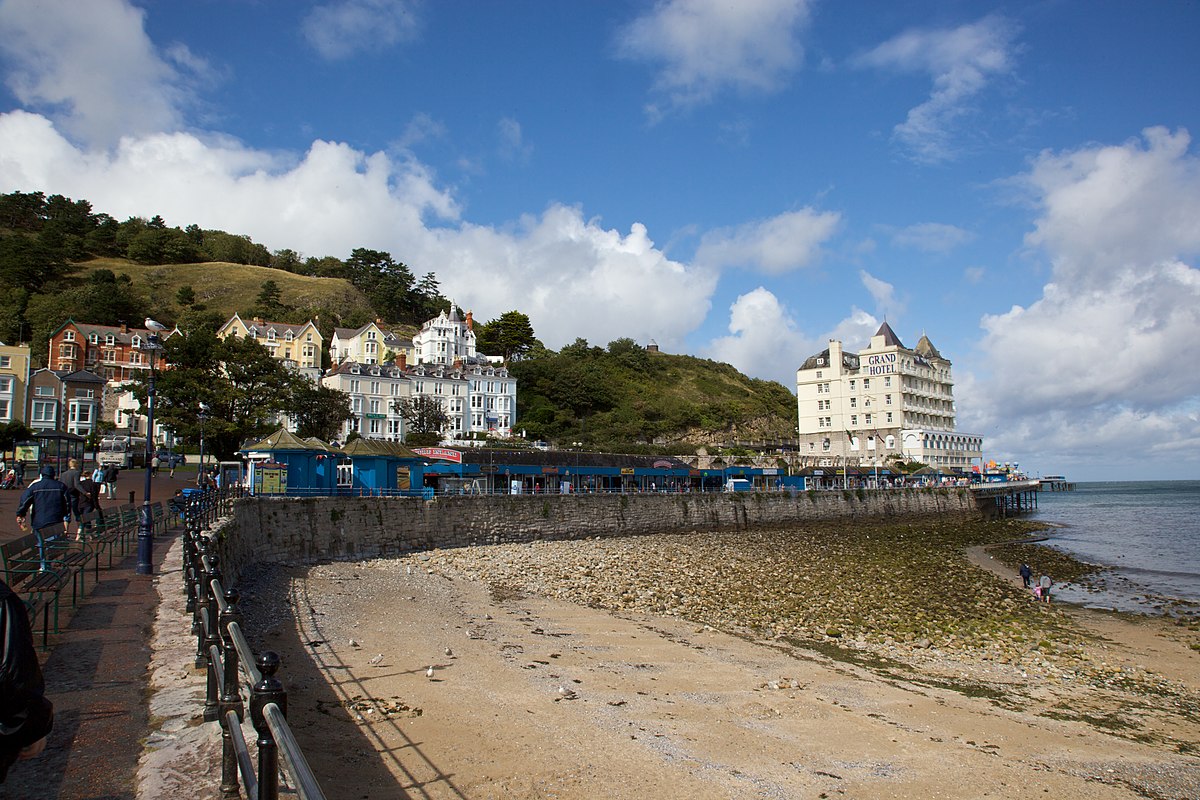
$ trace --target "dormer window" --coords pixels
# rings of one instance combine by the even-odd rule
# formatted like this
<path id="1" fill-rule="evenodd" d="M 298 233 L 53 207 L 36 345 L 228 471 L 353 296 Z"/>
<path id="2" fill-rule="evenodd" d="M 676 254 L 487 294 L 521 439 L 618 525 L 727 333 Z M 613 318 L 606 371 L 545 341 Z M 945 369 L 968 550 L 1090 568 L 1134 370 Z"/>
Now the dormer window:
<path id="1" fill-rule="evenodd" d="M 289 330 L 286 334 L 285 339 L 288 343 L 294 341 L 294 336 L 293 332 Z"/>
<path id="2" fill-rule="evenodd" d="M 137 335 L 134 335 L 131 340 L 131 346 L 134 348 L 141 348 L 142 346 L 141 337 Z"/>
<path id="3" fill-rule="evenodd" d="M 258 339 L 258 332 L 257 328 L 252 328 L 247 331 L 250 338 L 254 339 Z"/>
<path id="4" fill-rule="evenodd" d="M 99 338 L 97 333 L 93 333 L 89 335 L 88 340 L 90 344 L 97 345 L 99 342 Z"/>
<path id="5" fill-rule="evenodd" d="M 361 374 L 360 366 L 355 365 L 350 368 L 350 373 L 356 375 Z"/>
<path id="6" fill-rule="evenodd" d="M 276 338 L 275 330 L 272 328 L 267 331 L 267 341 L 274 341 Z"/>

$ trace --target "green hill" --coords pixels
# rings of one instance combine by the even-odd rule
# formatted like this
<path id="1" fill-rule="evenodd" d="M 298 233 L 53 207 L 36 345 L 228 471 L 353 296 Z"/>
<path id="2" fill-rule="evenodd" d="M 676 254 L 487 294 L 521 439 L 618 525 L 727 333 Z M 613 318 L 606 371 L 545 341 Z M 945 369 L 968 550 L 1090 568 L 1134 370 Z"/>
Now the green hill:
<path id="1" fill-rule="evenodd" d="M 177 299 L 181 288 L 189 286 L 193 289 L 196 303 L 226 320 L 235 313 L 247 314 L 253 310 L 256 298 L 268 280 L 278 285 L 280 303 L 288 309 L 282 322 L 301 322 L 318 315 L 332 325 L 358 326 L 374 318 L 374 313 L 365 295 L 346 280 L 338 278 L 305 276 L 273 268 L 224 262 L 157 265 L 147 265 L 116 258 L 97 258 L 78 265 L 77 277 L 82 278 L 102 268 L 129 276 L 136 288 L 143 293 L 156 313 L 174 323 L 188 310 Z"/>

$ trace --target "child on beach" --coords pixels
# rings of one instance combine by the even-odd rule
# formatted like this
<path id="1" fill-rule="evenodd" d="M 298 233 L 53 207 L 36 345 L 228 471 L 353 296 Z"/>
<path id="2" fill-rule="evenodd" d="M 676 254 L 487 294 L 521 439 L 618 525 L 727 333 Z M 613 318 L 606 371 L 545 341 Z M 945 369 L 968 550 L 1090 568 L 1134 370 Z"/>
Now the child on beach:
<path id="1" fill-rule="evenodd" d="M 1051 588 L 1053 583 L 1048 575 L 1043 574 L 1039 580 L 1040 598 L 1048 604 L 1051 602 Z"/>

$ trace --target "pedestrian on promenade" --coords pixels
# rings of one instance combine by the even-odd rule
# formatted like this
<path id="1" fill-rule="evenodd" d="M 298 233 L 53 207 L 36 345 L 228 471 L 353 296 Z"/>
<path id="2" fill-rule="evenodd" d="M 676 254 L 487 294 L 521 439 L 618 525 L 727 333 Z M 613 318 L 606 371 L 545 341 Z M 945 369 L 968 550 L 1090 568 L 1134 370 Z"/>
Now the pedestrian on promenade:
<path id="1" fill-rule="evenodd" d="M 44 695 L 44 680 L 34 643 L 27 610 L 23 600 L 4 582 L 0 580 L 0 784 L 4 783 L 9 768 L 17 759 L 32 758 L 44 751 L 46 738 L 53 726 L 53 705 Z"/>
<path id="2" fill-rule="evenodd" d="M 151 474 L 153 478 L 157 476 L 160 464 L 160 458 L 156 455 L 152 458 L 151 465 Z"/>
<path id="3" fill-rule="evenodd" d="M 99 499 L 100 485 L 89 475 L 82 480 L 82 490 L 78 499 L 80 514 L 79 528 L 76 534 L 76 540 L 82 541 L 85 532 L 91 532 L 94 528 L 94 520 L 104 521 L 104 516 Z"/>
<path id="4" fill-rule="evenodd" d="M 25 465 L 23 460 L 17 459 L 13 468 L 17 488 L 24 487 Z"/>
<path id="5" fill-rule="evenodd" d="M 44 546 L 46 542 L 55 540 L 64 533 L 64 526 L 69 519 L 70 509 L 67 493 L 67 487 L 61 482 L 55 479 L 56 471 L 52 465 L 44 465 L 40 472 L 41 477 L 30 484 L 23 493 L 17 506 L 16 517 L 20 529 L 25 530 L 26 515 L 32 510 L 31 526 L 38 536 L 40 553 L 43 569 L 47 568 Z"/>
<path id="6" fill-rule="evenodd" d="M 1032 572 L 1031 567 L 1026 563 L 1022 563 L 1020 567 L 1019 573 L 1022 579 L 1024 588 L 1030 588 Z"/>
<path id="7" fill-rule="evenodd" d="M 1051 589 L 1053 582 L 1049 576 L 1045 574 L 1042 574 L 1039 580 L 1039 586 L 1041 590 L 1041 599 L 1048 604 L 1051 602 Z"/>
<path id="8" fill-rule="evenodd" d="M 68 469 L 59 476 L 59 480 L 66 486 L 70 517 L 74 519 L 77 533 L 82 519 L 79 501 L 83 491 L 82 480 L 82 471 L 78 460 L 73 458 L 68 460 Z M 68 535 L 70 523 L 68 520 Z"/>
<path id="9" fill-rule="evenodd" d="M 103 474 L 103 482 L 106 488 L 107 497 L 111 500 L 116 497 L 116 483 L 119 472 L 119 467 L 115 464 L 111 463 L 105 466 Z"/>

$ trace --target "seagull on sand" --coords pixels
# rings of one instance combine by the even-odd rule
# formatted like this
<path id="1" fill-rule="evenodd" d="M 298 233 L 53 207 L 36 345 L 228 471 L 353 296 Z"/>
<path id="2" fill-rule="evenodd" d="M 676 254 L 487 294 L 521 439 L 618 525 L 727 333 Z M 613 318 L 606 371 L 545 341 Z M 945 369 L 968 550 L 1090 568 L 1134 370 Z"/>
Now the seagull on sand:
<path id="1" fill-rule="evenodd" d="M 382 662 L 383 658 L 383 654 L 379 653 L 370 659 L 368 663 L 371 665 L 377 665 Z"/>
<path id="2" fill-rule="evenodd" d="M 428 668 L 425 673 L 427 678 L 432 679 L 435 673 L 434 667 L 431 664 Z"/>

